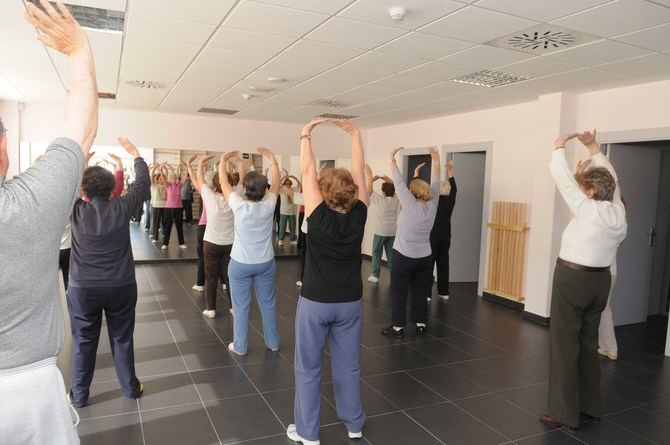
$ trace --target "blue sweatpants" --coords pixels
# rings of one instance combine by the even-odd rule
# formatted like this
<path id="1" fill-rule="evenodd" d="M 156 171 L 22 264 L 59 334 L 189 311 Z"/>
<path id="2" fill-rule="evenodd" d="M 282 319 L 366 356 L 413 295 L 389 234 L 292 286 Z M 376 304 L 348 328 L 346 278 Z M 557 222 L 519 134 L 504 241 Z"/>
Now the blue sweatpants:
<path id="1" fill-rule="evenodd" d="M 362 306 L 361 301 L 342 303 L 318 303 L 300 296 L 298 303 L 295 325 L 295 391 L 294 420 L 298 434 L 308 440 L 318 440 L 320 423 L 321 369 L 324 347 L 327 339 L 330 349 L 334 392 L 338 417 L 345 425 L 348 431 L 357 433 L 362 431 L 366 419 L 363 409 L 360 388 L 360 355 L 362 320 Z"/>

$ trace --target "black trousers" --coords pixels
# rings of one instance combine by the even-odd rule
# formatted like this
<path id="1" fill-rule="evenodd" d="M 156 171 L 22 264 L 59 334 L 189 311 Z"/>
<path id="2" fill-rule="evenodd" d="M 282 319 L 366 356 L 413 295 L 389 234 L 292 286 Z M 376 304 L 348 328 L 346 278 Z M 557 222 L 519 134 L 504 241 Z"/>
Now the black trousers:
<path id="1" fill-rule="evenodd" d="M 437 286 L 439 295 L 449 295 L 449 252 L 451 240 L 450 236 L 445 239 L 435 239 L 431 238 L 431 242 L 432 254 L 437 267 Z"/>
<path id="2" fill-rule="evenodd" d="M 183 204 L 185 222 L 191 224 L 193 221 L 192 200 L 182 200 L 182 206 Z"/>
<path id="3" fill-rule="evenodd" d="M 304 212 L 299 212 L 298 217 L 298 224 L 297 228 L 298 232 L 298 242 L 297 247 L 304 250 L 305 248 L 306 239 L 306 235 L 301 229 L 304 219 L 305 215 Z"/>
<path id="4" fill-rule="evenodd" d="M 114 364 L 118 380 L 126 398 L 138 398 L 139 382 L 135 374 L 133 334 L 135 323 L 135 310 L 137 299 L 137 287 L 134 283 L 129 285 L 116 287 L 97 287 L 83 288 L 69 287 L 67 295 L 67 304 L 70 317 L 73 341 L 72 350 L 72 374 L 71 389 L 76 403 L 85 403 L 88 399 L 90 386 L 94 372 L 102 319 L 103 310 L 105 315 Z"/>
<path id="5" fill-rule="evenodd" d="M 277 232 L 279 232 L 280 216 L 280 202 L 281 198 L 278 194 L 275 209 L 275 223 L 277 228 Z"/>
<path id="6" fill-rule="evenodd" d="M 197 238 L 197 256 L 198 254 L 197 269 L 196 284 L 199 286 L 204 286 L 206 277 L 205 278 L 204 257 L 204 235 L 206 228 L 206 224 L 198 225 Z"/>
<path id="7" fill-rule="evenodd" d="M 228 245 L 220 245 L 204 241 L 204 262 L 206 278 L 206 310 L 216 310 L 216 301 L 217 287 L 220 279 L 222 284 L 227 284 L 226 293 L 230 301 L 230 288 L 228 276 L 228 267 L 230 260 L 230 255 L 232 248 L 232 244 Z"/>
<path id="8" fill-rule="evenodd" d="M 602 311 L 606 306 L 611 283 L 610 271 L 600 272 L 577 271 L 557 263 L 554 273 L 550 314 L 550 365 L 548 397 L 548 408 L 550 416 L 570 427 L 578 427 L 580 411 L 595 417 L 601 417 L 602 407 L 600 395 L 600 362 L 597 351 L 598 347 L 598 330 Z"/>
<path id="9" fill-rule="evenodd" d="M 179 245 L 185 244 L 183 226 L 183 208 L 165 208 L 163 219 L 163 245 L 168 245 L 170 240 L 172 225 L 176 227 L 178 237 Z"/>
<path id="10" fill-rule="evenodd" d="M 59 267 L 61 271 L 64 285 L 64 289 L 67 293 L 68 288 L 69 272 L 69 263 L 70 259 L 71 247 L 66 249 L 61 249 L 59 252 Z"/>
<path id="11" fill-rule="evenodd" d="M 393 269 L 391 274 L 390 287 L 392 306 L 392 324 L 396 327 L 404 327 L 406 323 L 406 313 L 408 289 L 411 293 L 411 321 L 418 323 L 427 323 L 427 298 L 431 296 L 433 274 L 432 276 L 433 261 L 432 256 L 420 258 L 408 258 L 393 248 Z"/>
<path id="12" fill-rule="evenodd" d="M 153 224 L 152 231 L 152 236 L 154 240 L 158 240 L 158 234 L 159 228 L 163 222 L 164 217 L 165 209 L 164 207 L 153 207 L 153 214 L 151 223 Z"/>

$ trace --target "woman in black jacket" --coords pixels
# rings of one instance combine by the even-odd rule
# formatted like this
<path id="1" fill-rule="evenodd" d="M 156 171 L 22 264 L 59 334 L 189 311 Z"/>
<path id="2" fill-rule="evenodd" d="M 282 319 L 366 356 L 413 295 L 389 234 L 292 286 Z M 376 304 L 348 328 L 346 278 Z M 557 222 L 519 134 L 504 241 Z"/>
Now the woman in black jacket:
<path id="1" fill-rule="evenodd" d="M 437 277 L 438 295 L 445 301 L 449 299 L 449 251 L 451 240 L 451 219 L 456 198 L 457 190 L 456 183 L 454 177 L 454 167 L 453 162 L 449 161 L 446 167 L 447 169 L 448 181 L 443 181 L 440 188 L 440 195 L 437 213 L 430 237 L 432 252 L 434 260 L 437 265 Z"/>

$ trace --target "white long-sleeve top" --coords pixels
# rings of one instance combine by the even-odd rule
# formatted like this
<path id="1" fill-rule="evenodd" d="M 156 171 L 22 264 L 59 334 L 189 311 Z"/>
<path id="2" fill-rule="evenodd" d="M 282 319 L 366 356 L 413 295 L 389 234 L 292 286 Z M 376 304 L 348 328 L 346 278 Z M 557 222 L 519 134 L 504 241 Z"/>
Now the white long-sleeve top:
<path id="1" fill-rule="evenodd" d="M 560 192 L 574 216 L 563 232 L 559 256 L 563 259 L 581 265 L 593 267 L 607 267 L 614 263 L 619 245 L 625 237 L 627 229 L 626 212 L 617 187 L 613 201 L 600 201 L 588 198 L 582 191 L 567 163 L 564 149 L 557 149 L 553 151 L 550 170 Z M 592 166 L 603 167 L 609 170 L 616 181 L 616 173 L 607 159 L 603 154 L 599 153 L 591 157 Z"/>

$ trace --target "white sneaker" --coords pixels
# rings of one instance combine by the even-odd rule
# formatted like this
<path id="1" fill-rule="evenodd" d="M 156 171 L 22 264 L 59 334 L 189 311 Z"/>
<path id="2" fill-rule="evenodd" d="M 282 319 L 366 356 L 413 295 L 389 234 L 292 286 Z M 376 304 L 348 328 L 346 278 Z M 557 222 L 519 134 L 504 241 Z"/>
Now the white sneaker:
<path id="1" fill-rule="evenodd" d="M 283 246 L 283 241 L 281 240 L 279 240 L 277 244 L 279 245 L 277 246 L 281 246 L 279 247 Z"/>
<path id="2" fill-rule="evenodd" d="M 442 300 L 447 301 L 449 300 L 449 295 L 439 295 L 439 296 Z"/>
<path id="3" fill-rule="evenodd" d="M 199 292 L 203 292 L 204 290 L 204 286 L 201 286 L 196 284 L 192 286 L 192 289 L 197 291 Z"/>
<path id="4" fill-rule="evenodd" d="M 234 342 L 230 342 L 228 346 L 228 350 L 233 353 L 240 356 L 244 356 L 247 354 L 245 353 L 241 353 L 235 350 L 234 347 Z"/>
<path id="5" fill-rule="evenodd" d="M 183 244 L 179 246 L 181 249 L 186 249 L 187 247 L 187 245 Z"/>
<path id="6" fill-rule="evenodd" d="M 287 429 L 286 433 L 288 438 L 293 441 L 302 443 L 304 445 L 320 445 L 320 441 L 318 440 L 315 441 L 303 439 L 297 432 L 296 426 L 294 424 L 290 424 Z"/>
<path id="7" fill-rule="evenodd" d="M 432 298 L 431 297 L 427 297 L 427 302 L 431 302 L 432 300 Z"/>
<path id="8" fill-rule="evenodd" d="M 618 356 L 618 352 L 616 351 L 611 351 L 600 348 L 598 348 L 598 353 L 609 358 L 611 360 L 617 360 Z"/>
<path id="9" fill-rule="evenodd" d="M 303 284 L 302 281 L 298 280 L 297 282 L 296 280 L 296 286 L 301 287 L 302 287 Z"/>
<path id="10" fill-rule="evenodd" d="M 234 312 L 233 308 L 230 308 L 229 310 L 230 314 L 234 316 Z"/>
<path id="11" fill-rule="evenodd" d="M 379 278 L 372 275 L 368 277 L 367 280 L 368 281 L 372 283 L 377 284 L 379 282 Z"/>
<path id="12" fill-rule="evenodd" d="M 226 290 L 227 289 L 227 285 L 225 283 L 223 284 L 222 285 L 223 290 Z"/>
<path id="13" fill-rule="evenodd" d="M 162 245 L 161 248 L 161 250 L 166 250 L 167 249 L 167 245 Z"/>
<path id="14" fill-rule="evenodd" d="M 212 319 L 215 318 L 216 312 L 215 310 L 204 310 L 202 313 L 204 317 Z"/>
<path id="15" fill-rule="evenodd" d="M 361 439 L 363 436 L 362 432 L 355 433 L 353 432 L 348 432 L 348 435 L 349 439 Z"/>
<path id="16" fill-rule="evenodd" d="M 296 240 L 294 241 L 290 241 L 290 244 L 293 245 L 297 245 L 298 243 L 298 241 Z"/>
<path id="17" fill-rule="evenodd" d="M 157 243 L 157 240 L 152 238 L 151 241 L 153 243 Z"/>

